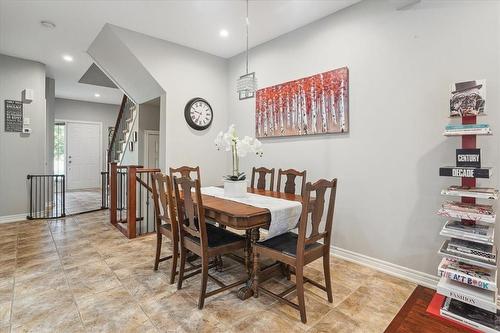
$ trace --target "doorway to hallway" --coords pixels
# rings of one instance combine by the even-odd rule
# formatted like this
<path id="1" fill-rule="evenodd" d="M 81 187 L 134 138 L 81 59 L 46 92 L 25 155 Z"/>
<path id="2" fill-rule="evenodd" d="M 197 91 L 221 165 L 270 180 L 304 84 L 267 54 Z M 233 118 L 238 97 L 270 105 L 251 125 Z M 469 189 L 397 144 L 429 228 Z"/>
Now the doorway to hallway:
<path id="1" fill-rule="evenodd" d="M 68 215 L 101 209 L 102 205 L 101 176 L 101 169 L 103 161 L 102 142 L 102 123 L 97 122 L 93 122 L 58 120 L 54 127 L 54 173 L 65 175 L 66 186 L 66 215 Z"/>

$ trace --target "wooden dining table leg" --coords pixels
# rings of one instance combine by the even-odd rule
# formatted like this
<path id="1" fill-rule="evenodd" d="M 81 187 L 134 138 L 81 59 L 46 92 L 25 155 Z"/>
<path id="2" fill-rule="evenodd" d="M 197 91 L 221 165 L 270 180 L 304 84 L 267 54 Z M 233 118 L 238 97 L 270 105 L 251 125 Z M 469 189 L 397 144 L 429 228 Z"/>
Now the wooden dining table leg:
<path id="1" fill-rule="evenodd" d="M 258 276 L 258 272 L 253 271 L 252 258 L 252 244 L 254 244 L 258 241 L 260 237 L 260 233 L 259 228 L 255 228 L 247 231 L 247 243 L 245 257 L 245 261 L 247 268 L 248 275 L 248 279 L 246 285 L 238 290 L 238 296 L 241 300 L 245 300 L 253 296 L 254 283 L 257 282 Z"/>

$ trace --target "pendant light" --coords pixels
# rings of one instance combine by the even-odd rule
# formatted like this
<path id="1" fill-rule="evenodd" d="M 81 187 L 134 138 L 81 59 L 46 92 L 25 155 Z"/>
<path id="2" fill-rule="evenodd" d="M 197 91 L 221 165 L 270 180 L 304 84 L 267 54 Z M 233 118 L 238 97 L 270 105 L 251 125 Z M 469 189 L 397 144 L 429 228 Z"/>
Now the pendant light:
<path id="1" fill-rule="evenodd" d="M 249 60 L 248 62 L 249 44 L 249 0 L 246 0 L 246 74 L 239 77 L 237 81 L 237 91 L 239 95 L 239 99 L 242 100 L 255 97 L 255 93 L 257 89 L 257 80 L 255 76 L 255 72 L 249 73 L 248 66 Z"/>

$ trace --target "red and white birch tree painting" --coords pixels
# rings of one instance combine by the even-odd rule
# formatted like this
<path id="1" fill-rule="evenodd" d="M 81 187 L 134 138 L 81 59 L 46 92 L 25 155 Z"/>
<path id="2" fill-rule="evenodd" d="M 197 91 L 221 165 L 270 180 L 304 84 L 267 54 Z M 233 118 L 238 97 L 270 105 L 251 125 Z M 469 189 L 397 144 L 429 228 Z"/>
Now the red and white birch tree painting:
<path id="1" fill-rule="evenodd" d="M 349 131 L 349 86 L 348 67 L 338 69 L 258 90 L 256 94 L 256 138 L 269 137 L 307 135 L 330 133 L 344 133 Z"/>

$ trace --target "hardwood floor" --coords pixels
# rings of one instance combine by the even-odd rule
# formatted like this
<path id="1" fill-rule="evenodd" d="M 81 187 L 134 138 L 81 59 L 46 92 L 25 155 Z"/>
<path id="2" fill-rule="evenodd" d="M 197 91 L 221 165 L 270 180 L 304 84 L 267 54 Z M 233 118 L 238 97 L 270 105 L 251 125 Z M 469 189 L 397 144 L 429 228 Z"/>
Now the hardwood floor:
<path id="1" fill-rule="evenodd" d="M 470 332 L 470 331 L 457 328 L 449 325 L 445 322 L 426 313 L 426 309 L 432 298 L 435 292 L 434 290 L 420 286 L 417 286 L 402 308 L 387 328 L 385 332 L 388 333 L 402 332 L 429 333 L 451 333 Z"/>

